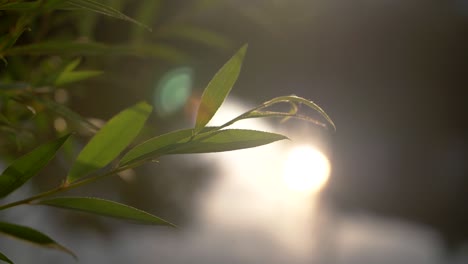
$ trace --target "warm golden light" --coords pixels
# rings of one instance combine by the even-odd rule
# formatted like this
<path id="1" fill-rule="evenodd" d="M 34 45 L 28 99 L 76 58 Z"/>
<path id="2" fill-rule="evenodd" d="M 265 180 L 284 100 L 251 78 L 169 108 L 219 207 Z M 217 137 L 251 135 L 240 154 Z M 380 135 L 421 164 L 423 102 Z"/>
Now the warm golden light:
<path id="1" fill-rule="evenodd" d="M 329 161 L 324 154 L 314 148 L 307 146 L 300 146 L 291 150 L 286 158 L 283 173 L 283 178 L 286 185 L 292 190 L 301 192 L 314 193 L 319 191 L 327 182 L 330 172 L 330 165 Z"/>

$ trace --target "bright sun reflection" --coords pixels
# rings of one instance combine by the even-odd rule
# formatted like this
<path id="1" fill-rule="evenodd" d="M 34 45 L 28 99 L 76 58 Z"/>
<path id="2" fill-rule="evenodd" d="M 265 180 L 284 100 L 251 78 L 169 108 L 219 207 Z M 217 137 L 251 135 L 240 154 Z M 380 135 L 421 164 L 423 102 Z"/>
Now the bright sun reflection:
<path id="1" fill-rule="evenodd" d="M 291 189 L 299 192 L 314 193 L 319 191 L 327 182 L 330 172 L 330 163 L 324 154 L 314 148 L 307 146 L 301 146 L 292 149 L 288 154 L 285 161 L 283 173 L 283 179 L 286 185 Z"/>

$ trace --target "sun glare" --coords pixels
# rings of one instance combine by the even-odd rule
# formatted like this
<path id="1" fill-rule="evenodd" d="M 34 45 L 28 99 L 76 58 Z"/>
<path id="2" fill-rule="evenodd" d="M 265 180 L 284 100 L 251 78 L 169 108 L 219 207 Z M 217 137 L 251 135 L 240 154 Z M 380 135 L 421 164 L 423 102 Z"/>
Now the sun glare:
<path id="1" fill-rule="evenodd" d="M 314 148 L 307 146 L 301 146 L 293 149 L 289 152 L 286 158 L 283 170 L 283 179 L 288 188 L 295 191 L 309 193 L 317 193 L 326 183 L 330 173 L 330 163 L 326 156 L 322 153 Z"/>

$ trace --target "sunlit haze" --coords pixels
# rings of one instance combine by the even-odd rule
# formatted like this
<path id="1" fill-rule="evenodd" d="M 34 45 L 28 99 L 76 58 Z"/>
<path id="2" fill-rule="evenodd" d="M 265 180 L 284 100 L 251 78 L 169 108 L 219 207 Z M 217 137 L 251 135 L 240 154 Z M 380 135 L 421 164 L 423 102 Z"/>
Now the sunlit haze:
<path id="1" fill-rule="evenodd" d="M 321 152 L 314 148 L 309 146 L 299 146 L 301 147 L 296 147 L 290 150 L 286 159 L 284 162 L 283 175 L 284 183 L 291 189 L 297 191 L 310 193 L 310 192 L 314 193 L 320 190 L 327 182 L 330 172 L 330 164 L 327 158 Z"/>

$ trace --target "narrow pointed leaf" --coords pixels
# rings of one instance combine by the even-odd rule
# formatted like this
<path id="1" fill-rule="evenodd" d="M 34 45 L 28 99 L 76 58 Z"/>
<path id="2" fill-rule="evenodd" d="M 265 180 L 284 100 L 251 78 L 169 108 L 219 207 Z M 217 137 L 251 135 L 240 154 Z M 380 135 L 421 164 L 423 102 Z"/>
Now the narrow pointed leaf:
<path id="1" fill-rule="evenodd" d="M 233 129 L 229 129 L 216 131 L 217 127 L 206 127 L 203 131 L 196 136 L 192 137 L 194 129 L 190 129 L 182 130 L 173 132 L 156 137 L 144 142 L 130 150 L 122 159 L 120 164 L 125 165 L 140 160 L 157 158 L 164 155 L 173 154 L 205 153 L 229 151 L 260 146 L 288 138 L 283 135 L 267 132 L 253 130 Z"/>
<path id="2" fill-rule="evenodd" d="M 165 150 L 170 146 L 180 142 L 186 142 L 192 135 L 195 129 L 185 129 L 171 132 L 152 138 L 136 146 L 127 152 L 121 160 L 119 165 L 125 165 L 135 161 L 151 158 L 155 158 L 165 153 Z M 215 128 L 207 128 L 203 131 L 206 132 Z"/>
<path id="3" fill-rule="evenodd" d="M 247 45 L 244 45 L 215 75 L 204 90 L 198 110 L 195 127 L 195 134 L 201 131 L 212 118 L 227 96 L 238 78 L 247 49 Z"/>
<path id="4" fill-rule="evenodd" d="M 184 130 L 174 131 L 163 135 L 152 138 L 140 144 L 128 151 L 120 161 L 120 165 L 125 165 L 131 162 L 157 156 L 158 152 L 163 149 L 169 145 L 176 143 L 183 139 L 190 137 L 193 133 L 193 129 L 186 129 Z"/>
<path id="5" fill-rule="evenodd" d="M 58 86 L 66 85 L 67 84 L 84 80 L 101 75 L 104 72 L 100 71 L 74 71 L 72 72 L 65 72 L 61 74 L 60 75 L 55 82 L 55 85 Z"/>
<path id="6" fill-rule="evenodd" d="M 107 165 L 119 155 L 134 139 L 143 127 L 152 110 L 151 106 L 144 102 L 141 102 L 121 112 L 108 121 L 106 125 L 100 129 L 79 154 L 68 175 L 67 182 L 72 182 L 90 173 Z"/>
<path id="7" fill-rule="evenodd" d="M 86 212 L 99 215 L 116 218 L 133 221 L 140 223 L 148 224 L 174 226 L 174 225 L 158 217 L 136 208 L 115 202 L 98 198 L 84 197 L 62 197 L 60 198 L 54 198 L 40 201 L 39 204 Z"/>
<path id="8" fill-rule="evenodd" d="M 59 244 L 48 236 L 32 228 L 23 226 L 4 222 L 0 222 L 0 233 L 10 236 L 14 238 L 22 240 L 33 243 L 33 244 L 45 247 L 57 249 L 67 253 L 76 258 L 76 255 L 68 249 L 63 246 Z"/>
<path id="9" fill-rule="evenodd" d="M 17 159 L 9 166 L 5 170 L 0 176 L 0 197 L 4 197 L 23 185 L 27 181 L 34 176 L 53 158 L 58 150 L 68 138 L 69 134 L 54 141 L 42 145 L 21 157 Z"/>
<path id="10" fill-rule="evenodd" d="M 228 129 L 216 131 L 211 133 L 206 133 L 209 135 L 200 134 L 188 142 L 175 144 L 171 146 L 173 148 L 167 150 L 167 154 L 178 154 L 201 153 L 222 152 L 255 147 L 268 144 L 277 141 L 287 139 L 287 137 L 279 134 L 261 131 L 240 129 Z"/>
<path id="11" fill-rule="evenodd" d="M 0 252 L 0 260 L 7 263 L 14 264 L 10 259 Z"/>
<path id="12" fill-rule="evenodd" d="M 126 15 L 119 11 L 114 8 L 96 1 L 88 0 L 69 0 L 67 1 L 70 5 L 74 6 L 87 10 L 115 18 L 124 20 L 135 24 L 145 28 L 149 31 L 151 31 L 151 28 L 132 18 Z"/>

